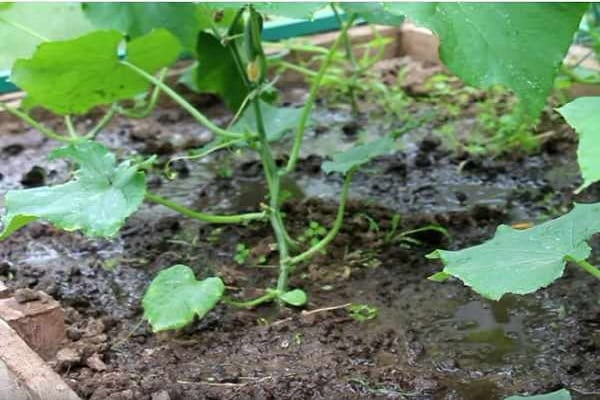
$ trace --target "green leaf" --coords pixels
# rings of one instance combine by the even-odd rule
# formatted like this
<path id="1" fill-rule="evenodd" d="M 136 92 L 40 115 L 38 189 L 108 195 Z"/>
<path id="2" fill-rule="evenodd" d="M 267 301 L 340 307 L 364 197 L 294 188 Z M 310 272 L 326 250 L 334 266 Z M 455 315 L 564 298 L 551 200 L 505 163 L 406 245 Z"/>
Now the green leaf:
<path id="1" fill-rule="evenodd" d="M 583 13 L 587 10 L 588 3 L 486 3 L 389 3 L 387 9 L 400 13 L 405 13 L 407 17 L 437 32 L 441 40 L 440 55 L 445 64 L 457 75 L 470 85 L 485 87 L 500 84 L 512 89 L 520 98 L 525 111 L 533 118 L 537 117 L 544 106 L 558 69 L 571 43 Z"/>
<path id="2" fill-rule="evenodd" d="M 303 290 L 299 289 L 294 289 L 284 293 L 279 296 L 279 299 L 288 304 L 295 306 L 301 306 L 307 303 L 307 295 Z"/>
<path id="3" fill-rule="evenodd" d="M 600 97 L 581 97 L 569 103 L 558 109 L 558 111 L 575 130 L 579 136 L 579 142 L 577 152 L 579 165 L 584 182 L 577 192 L 581 191 L 596 181 L 600 180 Z"/>
<path id="4" fill-rule="evenodd" d="M 295 2 L 286 3 L 280 2 L 261 2 L 259 3 L 252 3 L 252 6 L 258 11 L 266 15 L 283 17 L 295 19 L 312 19 L 316 11 L 324 7 L 328 3 L 324 2 Z"/>
<path id="5" fill-rule="evenodd" d="M 109 104 L 118 100 L 130 98 L 148 89 L 149 83 L 126 66 L 121 64 L 117 52 L 123 37 L 118 31 L 97 31 L 75 39 L 41 44 L 31 59 L 21 59 L 16 62 L 12 70 L 11 81 L 23 89 L 34 99 L 35 103 L 43 106 L 58 114 L 83 114 L 98 105 Z M 127 46 L 127 60 L 148 72 L 153 73 L 175 61 L 179 53 L 179 45 L 176 38 L 167 31 L 160 29 L 132 41 Z"/>
<path id="6" fill-rule="evenodd" d="M 142 302 L 144 310 L 144 317 L 151 325 L 154 332 L 181 328 L 192 322 L 195 317 L 202 318 L 218 303 L 222 296 L 225 288 L 221 279 L 217 277 L 208 278 L 201 281 L 196 280 L 195 275 L 190 267 L 183 265 L 174 265 L 162 271 L 153 279 L 144 296 Z"/>
<path id="7" fill-rule="evenodd" d="M 355 146 L 347 151 L 338 153 L 333 155 L 333 160 L 324 162 L 322 166 L 323 171 L 328 174 L 332 172 L 337 172 L 345 174 L 355 167 L 357 167 L 368 162 L 374 158 L 387 153 L 393 150 L 394 144 L 393 138 L 387 136 L 365 144 Z"/>
<path id="8" fill-rule="evenodd" d="M 74 179 L 62 185 L 10 191 L 6 195 L 5 202 L 7 213 L 2 220 L 5 229 L 0 233 L 0 240 L 3 240 L 12 233 L 25 225 L 38 219 L 43 219 L 62 229 L 69 231 L 80 230 L 90 236 L 110 237 L 114 235 L 123 224 L 126 218 L 138 209 L 143 200 L 146 189 L 145 175 L 128 161 L 117 165 L 115 156 L 99 143 L 87 141 L 54 150 L 50 158 L 68 158 L 76 162 L 79 166 Z"/>
<path id="9" fill-rule="evenodd" d="M 453 276 L 443 271 L 440 271 L 428 277 L 427 279 L 432 281 L 435 282 L 444 282 Z"/>
<path id="10" fill-rule="evenodd" d="M 18 3 L 0 3 L 0 54 L 0 70 L 10 70 L 16 58 L 31 57 L 38 44 L 44 41 L 41 37 L 51 40 L 63 40 L 79 36 L 94 29 L 93 25 L 87 20 L 78 3 L 72 2 L 20 2 Z M 34 35 L 23 29 L 16 28 L 15 24 L 22 26 L 36 33 Z"/>
<path id="11" fill-rule="evenodd" d="M 510 396 L 504 400 L 571 400 L 570 392 L 565 389 L 562 389 L 555 392 L 550 393 L 546 394 L 529 396 Z"/>
<path id="12" fill-rule="evenodd" d="M 236 112 L 243 102 L 248 93 L 234 60 L 230 52 L 226 47 L 222 46 L 218 39 L 208 33 L 202 32 L 198 35 L 197 50 L 197 57 L 198 63 L 196 67 L 192 72 L 197 90 L 203 92 L 216 94 L 223 98 L 228 107 Z"/>
<path id="13" fill-rule="evenodd" d="M 135 3 L 115 2 L 106 3 L 100 2 L 92 2 L 81 5 L 85 13 L 95 26 L 105 29 L 115 29 L 127 35 L 132 39 L 146 34 L 154 29 L 165 28 L 176 36 L 185 49 L 194 49 L 196 38 L 200 25 L 196 13 L 196 5 L 192 3 L 146 2 Z"/>
<path id="14" fill-rule="evenodd" d="M 302 108 L 284 107 L 279 107 L 273 106 L 266 102 L 261 100 L 260 103 L 265 129 L 267 133 L 267 137 L 270 142 L 279 140 L 287 133 L 296 127 L 298 121 L 302 113 Z M 254 109 L 252 105 L 248 105 L 238 120 L 233 125 L 230 130 L 233 132 L 243 133 L 256 132 L 256 121 Z"/>
<path id="15" fill-rule="evenodd" d="M 391 9 L 388 6 L 389 3 L 375 2 L 358 2 L 354 3 L 340 3 L 340 5 L 347 14 L 357 14 L 371 24 L 375 24 L 393 26 L 398 26 L 402 24 L 405 18 L 404 14 Z"/>
<path id="16" fill-rule="evenodd" d="M 499 226 L 494 238 L 482 244 L 458 251 L 437 250 L 427 256 L 428 258 L 441 259 L 445 266 L 443 272 L 458 278 L 481 295 L 490 299 L 497 300 L 507 293 L 524 294 L 530 293 L 548 285 L 562 276 L 566 262 L 565 257 L 570 256 L 578 260 L 585 260 L 590 255 L 590 247 L 587 242 L 593 234 L 600 232 L 600 203 L 592 204 L 576 204 L 572 211 L 556 219 L 525 230 L 517 230 L 505 225 Z"/>

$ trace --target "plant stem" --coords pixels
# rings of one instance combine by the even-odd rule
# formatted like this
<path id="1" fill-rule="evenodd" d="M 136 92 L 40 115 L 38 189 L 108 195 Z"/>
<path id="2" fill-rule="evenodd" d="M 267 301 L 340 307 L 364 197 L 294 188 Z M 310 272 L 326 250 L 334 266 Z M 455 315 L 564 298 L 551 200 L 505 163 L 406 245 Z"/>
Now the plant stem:
<path id="1" fill-rule="evenodd" d="M 144 118 L 151 114 L 158 102 L 159 97 L 161 89 L 158 85 L 155 85 L 151 95 L 148 103 L 145 108 L 140 110 L 136 109 L 128 109 L 120 108 L 119 112 L 127 117 L 139 119 Z M 159 73 L 158 79 L 160 82 L 164 82 L 168 69 L 164 67 Z"/>
<path id="2" fill-rule="evenodd" d="M 93 139 L 112 119 L 116 115 L 117 111 L 117 106 L 113 105 L 98 122 L 84 137 L 87 139 Z"/>
<path id="3" fill-rule="evenodd" d="M 27 123 L 31 126 L 36 129 L 43 134 L 52 139 L 66 143 L 72 142 L 72 139 L 62 136 L 34 119 L 26 113 L 16 108 L 10 106 L 0 101 L 0 107 L 9 113 L 17 117 Z"/>
<path id="4" fill-rule="evenodd" d="M 564 260 L 570 261 L 576 264 L 586 271 L 587 272 L 594 276 L 595 278 L 600 279 L 600 269 L 599 269 L 585 260 L 578 260 L 570 256 L 566 256 Z"/>
<path id="5" fill-rule="evenodd" d="M 202 221 L 215 224 L 237 224 L 257 220 L 262 220 L 266 218 L 266 212 L 258 212 L 234 215 L 216 215 L 204 213 L 192 210 L 180 204 L 167 199 L 153 193 L 147 192 L 145 197 L 149 201 L 162 205 L 188 217 Z"/>
<path id="6" fill-rule="evenodd" d="M 354 116 L 358 115 L 359 111 L 356 95 L 355 89 L 359 71 L 359 66 L 354 55 L 348 33 L 346 30 L 343 34 L 343 40 L 345 49 L 345 53 L 347 61 L 349 61 L 352 67 L 352 72 L 351 77 L 348 88 L 351 100 L 352 114 Z M 337 6 L 332 3 L 331 7 L 340 26 L 342 27 L 343 21 L 337 9 Z"/>
<path id="7" fill-rule="evenodd" d="M 331 63 L 338 48 L 343 41 L 344 36 L 352 25 L 356 16 L 352 15 L 344 25 L 340 33 L 331 47 L 321 65 L 317 75 L 312 82 L 308 97 L 298 124 L 295 135 L 294 141 L 288 162 L 286 168 L 281 172 L 285 174 L 289 173 L 294 170 L 299 157 L 306 126 L 317 96 L 319 88 L 327 69 Z"/>
<path id="8" fill-rule="evenodd" d="M 278 297 L 278 292 L 273 290 L 268 290 L 266 294 L 257 298 L 251 300 L 245 301 L 241 301 L 243 302 L 233 300 L 226 298 L 224 299 L 224 303 L 238 307 L 247 308 L 252 308 L 263 303 L 269 302 Z"/>
<path id="9" fill-rule="evenodd" d="M 70 138 L 74 140 L 74 139 L 78 138 L 78 136 L 75 129 L 70 115 L 65 115 L 64 118 L 65 124 L 70 137 Z"/>
<path id="10" fill-rule="evenodd" d="M 195 119 L 214 133 L 220 136 L 232 139 L 243 138 L 244 135 L 228 131 L 219 127 L 211 121 L 186 100 L 167 85 L 146 71 L 127 61 L 124 60 L 120 62 L 134 71 L 158 87 L 162 91 L 170 97 L 183 108 L 191 114 Z"/>
<path id="11" fill-rule="evenodd" d="M 313 246 L 304 252 L 288 260 L 290 265 L 295 265 L 308 259 L 325 248 L 337 235 L 342 225 L 349 192 L 349 188 L 354 174 L 356 170 L 352 169 L 346 174 L 342 190 L 340 202 L 336 218 L 332 227 L 325 237 Z"/>

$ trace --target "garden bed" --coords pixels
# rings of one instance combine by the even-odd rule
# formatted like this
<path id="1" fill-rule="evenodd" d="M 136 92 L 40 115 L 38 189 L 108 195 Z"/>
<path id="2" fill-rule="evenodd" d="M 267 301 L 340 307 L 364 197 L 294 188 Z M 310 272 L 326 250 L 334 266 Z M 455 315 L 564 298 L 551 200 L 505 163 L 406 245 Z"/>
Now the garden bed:
<path id="1" fill-rule="evenodd" d="M 27 287 L 43 290 L 58 299 L 66 310 L 69 340 L 52 365 L 83 399 L 363 399 L 382 398 L 494 400 L 518 393 L 543 393 L 563 387 L 570 388 L 574 399 L 592 399 L 600 396 L 598 280 L 570 267 L 564 277 L 548 288 L 526 296 L 506 296 L 499 302 L 486 301 L 458 282 L 436 283 L 425 279 L 441 267 L 423 256 L 436 248 L 460 249 L 489 239 L 498 223 L 519 224 L 537 223 L 566 212 L 572 201 L 598 201 L 597 185 L 576 198 L 571 194 L 578 184 L 574 134 L 561 122 L 545 116 L 542 125 L 551 135 L 534 154 L 519 153 L 475 156 L 448 148 L 440 137 L 440 126 L 451 118 L 464 137 L 473 129 L 474 107 L 466 107 L 459 116 L 438 115 L 403 135 L 397 150 L 362 169 L 354 179 L 344 227 L 328 250 L 295 273 L 289 286 L 303 288 L 310 296 L 305 312 L 269 305 L 244 311 L 221 304 L 201 321 L 175 333 L 154 335 L 141 319 L 140 299 L 151 279 L 164 267 L 179 263 L 191 266 L 199 277 L 220 275 L 231 292 L 243 298 L 254 297 L 276 280 L 275 257 L 269 245 L 274 241 L 268 224 L 254 223 L 244 227 L 217 227 L 183 218 L 158 205 L 145 205 L 129 221 L 114 240 L 93 240 L 76 233 L 65 233 L 44 224 L 32 224 L 2 243 L 0 249 L 1 275 L 15 277 L 6 281 L 10 288 Z M 321 105 L 315 110 L 313 124 L 308 133 L 299 168 L 284 184 L 293 197 L 283 209 L 295 235 L 300 235 L 311 220 L 328 227 L 335 217 L 342 178 L 324 175 L 320 168 L 324 155 L 351 145 L 359 137 L 379 137 L 406 126 L 409 120 L 367 114 L 355 119 L 348 110 Z M 172 166 L 181 179 L 169 182 L 158 169 L 149 178 L 151 188 L 197 209 L 248 211 L 256 209 L 266 193 L 258 159 L 222 151 L 199 162 L 178 161 Z M 147 119 L 138 122 L 116 118 L 97 139 L 119 153 L 158 154 L 163 162 L 211 140 L 211 135 L 183 112 L 165 105 Z M 5 120 L 0 137 L 0 193 L 13 188 L 63 182 L 70 174 L 64 161 L 47 161 L 46 154 L 57 145 L 14 120 Z M 366 304 L 379 310 L 376 318 L 360 322 L 347 312 L 346 303 Z M 435 223 L 447 228 L 451 239 L 434 230 L 409 236 L 419 242 L 400 241 L 399 233 Z M 441 112 L 438 106 L 421 101 L 410 105 L 409 118 Z M 221 104 L 208 97 L 203 107 L 207 114 L 223 121 L 230 117 Z M 305 88 L 286 88 L 283 96 L 292 106 L 304 103 Z M 239 242 L 252 251 L 241 266 L 233 260 Z M 393 233 L 395 215 L 400 214 L 400 224 Z"/>

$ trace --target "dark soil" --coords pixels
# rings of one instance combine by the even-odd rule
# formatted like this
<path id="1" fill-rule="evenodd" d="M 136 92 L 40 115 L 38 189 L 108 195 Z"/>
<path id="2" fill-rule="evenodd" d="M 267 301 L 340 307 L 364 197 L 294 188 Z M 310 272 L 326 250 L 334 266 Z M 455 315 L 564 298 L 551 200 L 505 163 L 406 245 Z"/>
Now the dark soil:
<path id="1" fill-rule="evenodd" d="M 355 178 L 345 225 L 330 249 L 294 273 L 290 286 L 303 288 L 311 296 L 305 312 L 268 305 L 246 311 L 223 305 L 179 333 L 153 334 L 141 318 L 140 299 L 149 281 L 162 269 L 178 262 L 191 266 L 199 276 L 220 275 L 232 296 L 249 299 L 274 284 L 276 255 L 271 252 L 272 235 L 267 224 L 219 227 L 181 218 L 160 206 L 146 205 L 133 216 L 114 240 L 93 240 L 37 222 L 21 230 L 0 245 L 0 271 L 9 286 L 42 289 L 58 299 L 66 309 L 69 340 L 52 364 L 82 398 L 95 400 L 274 399 L 429 399 L 496 400 L 517 393 L 537 394 L 568 387 L 576 399 L 600 399 L 600 307 L 597 280 L 570 266 L 558 282 L 530 296 L 506 296 L 499 302 L 487 302 L 457 281 L 435 283 L 425 279 L 441 267 L 423 256 L 437 247 L 459 249 L 491 238 L 497 224 L 539 222 L 568 211 L 578 182 L 574 137 L 568 128 L 554 121 L 543 121 L 557 133 L 533 155 L 514 151 L 506 155 L 477 157 L 447 149 L 435 134 L 440 122 L 433 120 L 411 131 L 401 139 L 402 147 L 370 164 Z M 341 177 L 323 175 L 319 168 L 324 155 L 351 144 L 356 137 L 377 137 L 403 125 L 405 121 L 366 117 L 356 120 L 346 111 L 320 106 L 309 134 L 299 171 L 285 182 L 292 199 L 285 205 L 286 219 L 295 235 L 301 234 L 311 220 L 329 227 L 335 215 Z M 252 157 L 224 152 L 201 162 L 181 161 L 174 164 L 180 178 L 169 182 L 158 169 L 150 179 L 153 190 L 199 209 L 254 211 L 265 196 L 260 164 Z M 209 141 L 211 136 L 180 111 L 164 107 L 144 122 L 117 120 L 98 138 L 121 153 L 158 153 L 162 161 Z M 46 161 L 47 152 L 57 144 L 10 120 L 0 134 L 0 190 L 62 182 L 70 172 L 64 161 Z M 434 223 L 447 227 L 451 240 L 434 231 L 413 235 L 411 243 L 398 234 L 386 241 L 395 213 L 402 217 L 397 233 Z M 343 305 L 351 302 L 377 307 L 378 317 L 362 322 L 353 319 Z M 242 267 L 233 261 L 237 242 L 252 248 L 251 256 Z M 576 201 L 599 201 L 599 187 L 593 186 Z M 220 105 L 208 109 L 209 114 L 227 118 Z M 467 112 L 457 119 L 468 130 L 471 117 Z M 414 106 L 413 116 L 431 106 Z"/>

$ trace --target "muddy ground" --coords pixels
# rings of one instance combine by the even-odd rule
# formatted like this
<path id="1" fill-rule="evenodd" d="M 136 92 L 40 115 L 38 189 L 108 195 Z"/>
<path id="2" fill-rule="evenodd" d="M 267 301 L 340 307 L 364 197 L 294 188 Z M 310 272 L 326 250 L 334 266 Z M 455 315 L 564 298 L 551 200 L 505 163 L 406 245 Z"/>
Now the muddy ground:
<path id="1" fill-rule="evenodd" d="M 266 399 L 429 399 L 496 400 L 517 393 L 544 393 L 564 387 L 570 389 L 575 399 L 600 399 L 600 307 L 597 281 L 571 266 L 557 283 L 530 296 L 505 296 L 499 303 L 484 300 L 457 281 L 440 284 L 425 279 L 441 267 L 423 256 L 437 247 L 457 249 L 491 238 L 497 224 L 540 222 L 568 211 L 572 201 L 600 201 L 600 187 L 594 186 L 576 198 L 571 194 L 580 182 L 575 161 L 575 137 L 568 127 L 546 116 L 542 125 L 552 133 L 536 152 L 477 156 L 447 148 L 436 134 L 443 122 L 454 117 L 463 137 L 473 129 L 473 110 L 449 117 L 426 101 L 411 104 L 408 115 L 438 115 L 403 135 L 396 150 L 370 164 L 355 176 L 344 228 L 329 250 L 295 272 L 290 286 L 303 288 L 311 296 L 306 311 L 334 307 L 309 314 L 268 304 L 253 310 L 242 310 L 223 305 L 181 332 L 155 335 L 141 319 L 140 297 L 156 272 L 177 262 L 189 265 L 202 277 L 217 274 L 224 279 L 232 297 L 251 298 L 276 281 L 275 256 L 268 245 L 274 241 L 267 224 L 217 227 L 181 218 L 159 205 L 145 205 L 127 223 L 115 240 L 91 240 L 77 233 L 63 233 L 43 223 L 31 224 L 0 245 L 0 273 L 11 288 L 40 288 L 57 298 L 67 310 L 68 341 L 52 365 L 83 399 L 103 400 Z M 369 114 L 354 118 L 347 109 L 320 104 L 308 134 L 300 167 L 284 184 L 291 195 L 284 209 L 293 234 L 300 235 L 311 220 L 329 227 L 335 215 L 342 177 L 324 176 L 319 167 L 326 153 L 349 146 L 358 138 L 377 137 L 404 127 L 410 121 Z M 170 182 L 158 168 L 149 179 L 153 190 L 197 208 L 223 212 L 256 210 L 264 194 L 260 165 L 253 157 L 223 151 L 201 162 L 179 161 L 173 165 L 180 178 Z M 143 122 L 116 119 L 98 139 L 121 153 L 159 154 L 162 161 L 208 142 L 211 135 L 182 112 L 164 106 Z M 64 161 L 47 161 L 46 154 L 57 145 L 11 119 L 0 126 L 0 190 L 63 182 L 70 172 Z M 348 303 L 367 304 L 378 309 L 378 317 L 360 323 L 341 306 Z M 433 231 L 412 235 L 413 241 L 402 240 L 400 232 L 435 223 L 447 228 L 450 238 Z M 203 109 L 219 120 L 230 118 L 221 105 L 209 98 Z M 243 266 L 233 260 L 237 243 L 245 243 L 253 252 Z M 284 94 L 291 104 L 302 104 L 305 90 L 289 88 Z M 395 235 L 389 235 L 395 214 L 402 218 Z"/>

